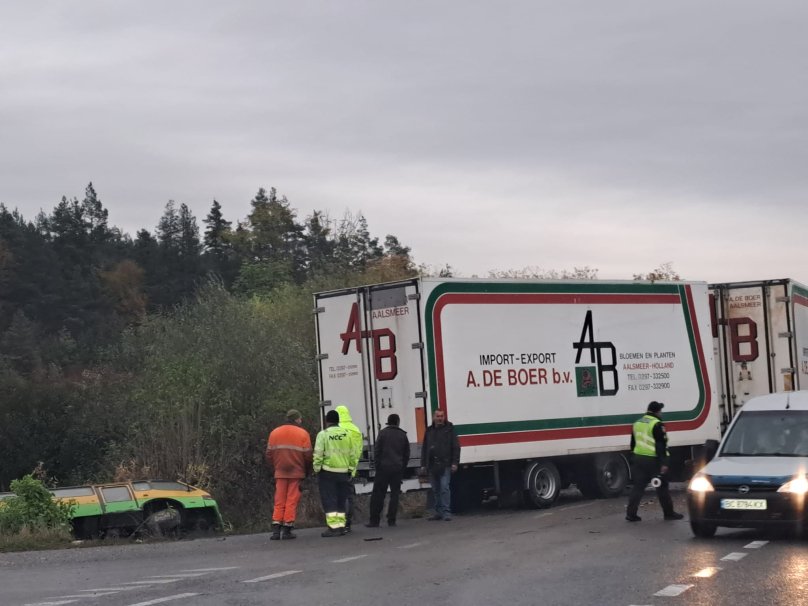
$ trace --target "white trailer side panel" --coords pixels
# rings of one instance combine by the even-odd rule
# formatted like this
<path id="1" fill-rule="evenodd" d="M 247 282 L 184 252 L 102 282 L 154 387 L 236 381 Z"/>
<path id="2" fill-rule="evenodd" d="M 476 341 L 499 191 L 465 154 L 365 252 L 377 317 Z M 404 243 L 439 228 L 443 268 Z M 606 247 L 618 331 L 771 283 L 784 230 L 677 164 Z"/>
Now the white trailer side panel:
<path id="1" fill-rule="evenodd" d="M 671 446 L 699 444 L 719 436 L 718 416 L 714 403 L 714 362 L 706 284 L 644 284 L 612 282 L 442 281 L 424 279 L 422 295 L 428 354 L 431 408 L 445 408 L 461 439 L 463 463 L 517 459 L 628 449 L 630 427 L 651 400 L 663 401 Z"/>

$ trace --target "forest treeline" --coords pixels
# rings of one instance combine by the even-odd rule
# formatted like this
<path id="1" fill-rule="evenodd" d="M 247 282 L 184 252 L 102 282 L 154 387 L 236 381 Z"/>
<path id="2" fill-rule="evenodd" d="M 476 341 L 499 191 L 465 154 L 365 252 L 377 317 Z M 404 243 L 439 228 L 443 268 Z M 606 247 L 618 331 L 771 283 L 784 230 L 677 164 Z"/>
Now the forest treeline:
<path id="1" fill-rule="evenodd" d="M 361 283 L 398 279 L 417 275 L 409 250 L 395 236 L 373 237 L 362 214 L 347 214 L 335 221 L 322 211 L 301 218 L 287 199 L 273 190 L 258 189 L 245 219 L 229 221 L 216 200 L 201 222 L 184 203 L 168 202 L 154 229 L 141 229 L 132 237 L 109 223 L 108 212 L 91 183 L 81 200 L 64 198 L 49 212 L 30 219 L 0 204 L 0 490 L 38 466 L 61 485 L 139 476 L 178 478 L 213 489 L 231 520 L 242 525 L 259 516 L 269 504 L 270 482 L 261 460 L 267 430 L 279 422 L 288 407 L 302 409 L 312 430 L 319 425 L 311 293 Z"/>

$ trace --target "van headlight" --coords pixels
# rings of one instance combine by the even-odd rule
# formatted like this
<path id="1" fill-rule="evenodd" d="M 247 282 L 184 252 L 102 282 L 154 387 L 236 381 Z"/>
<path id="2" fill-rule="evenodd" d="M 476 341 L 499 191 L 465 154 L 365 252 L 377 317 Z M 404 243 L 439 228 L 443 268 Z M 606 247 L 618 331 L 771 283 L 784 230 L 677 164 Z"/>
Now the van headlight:
<path id="1" fill-rule="evenodd" d="M 705 475 L 701 474 L 698 474 L 692 478 L 688 486 L 688 490 L 699 493 L 710 492 L 714 491 L 714 488 L 711 483 Z"/>
<path id="2" fill-rule="evenodd" d="M 787 482 L 780 487 L 776 492 L 802 495 L 808 494 L 808 479 L 805 477 L 797 477 Z"/>

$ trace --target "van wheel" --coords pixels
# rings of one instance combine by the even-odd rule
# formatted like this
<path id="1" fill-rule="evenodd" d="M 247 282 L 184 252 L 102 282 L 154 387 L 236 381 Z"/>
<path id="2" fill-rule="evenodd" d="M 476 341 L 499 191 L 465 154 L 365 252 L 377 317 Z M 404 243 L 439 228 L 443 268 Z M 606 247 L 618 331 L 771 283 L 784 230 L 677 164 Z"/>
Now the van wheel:
<path id="1" fill-rule="evenodd" d="M 629 472 L 627 463 L 623 455 L 616 453 L 603 453 L 595 456 L 589 469 L 584 470 L 577 483 L 577 487 L 586 498 L 614 498 L 622 495 L 628 482 Z"/>
<path id="2" fill-rule="evenodd" d="M 550 507 L 559 495 L 561 483 L 558 468 L 551 462 L 546 460 L 530 461 L 524 469 L 524 482 L 525 488 L 523 492 L 527 504 L 536 508 L 545 508 Z"/>
<path id="3" fill-rule="evenodd" d="M 717 528 L 716 524 L 711 524 L 691 519 L 690 522 L 691 530 L 696 537 L 705 538 L 711 538 L 715 535 Z"/>

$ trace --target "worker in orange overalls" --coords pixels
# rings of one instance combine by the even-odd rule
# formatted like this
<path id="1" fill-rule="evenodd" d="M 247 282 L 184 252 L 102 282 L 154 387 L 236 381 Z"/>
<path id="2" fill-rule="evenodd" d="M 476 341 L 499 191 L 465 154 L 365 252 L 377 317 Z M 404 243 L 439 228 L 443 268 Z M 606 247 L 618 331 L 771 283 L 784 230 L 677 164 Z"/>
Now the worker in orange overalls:
<path id="1" fill-rule="evenodd" d="M 275 486 L 274 508 L 272 523 L 273 532 L 269 539 L 274 540 L 297 538 L 293 530 L 295 524 L 297 507 L 300 497 L 300 482 L 312 472 L 312 463 L 313 453 L 310 435 L 302 426 L 302 415 L 298 410 L 290 409 L 286 416 L 287 422 L 273 430 L 269 436 L 265 456 L 267 464 L 274 470 Z"/>

